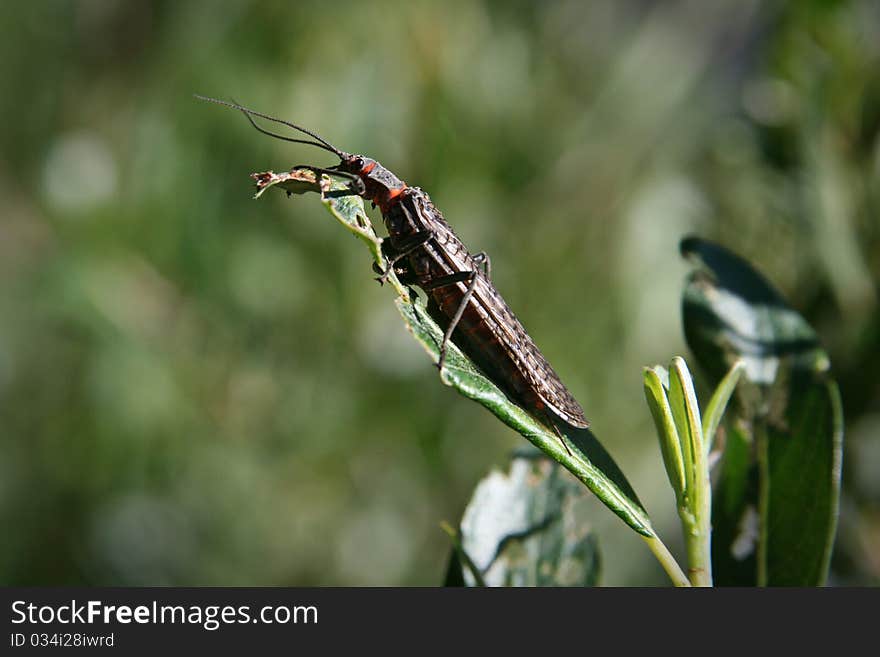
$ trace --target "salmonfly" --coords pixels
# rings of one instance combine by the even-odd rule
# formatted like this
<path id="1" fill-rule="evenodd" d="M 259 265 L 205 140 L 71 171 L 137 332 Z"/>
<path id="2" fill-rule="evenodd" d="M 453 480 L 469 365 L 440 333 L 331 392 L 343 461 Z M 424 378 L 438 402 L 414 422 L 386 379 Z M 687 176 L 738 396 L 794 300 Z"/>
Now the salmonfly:
<path id="1" fill-rule="evenodd" d="M 566 450 L 570 451 L 558 426 L 559 420 L 575 428 L 587 428 L 589 424 L 580 405 L 563 383 L 490 280 L 490 262 L 486 253 L 471 254 L 424 191 L 408 185 L 374 159 L 340 150 L 314 132 L 284 120 L 226 101 L 197 96 L 201 100 L 217 103 L 241 111 L 259 132 L 282 140 L 315 146 L 338 156 L 340 163 L 330 168 L 306 166 L 297 168 L 342 177 L 350 181 L 352 192 L 370 201 L 381 213 L 389 236 L 381 245 L 388 264 L 377 280 L 384 282 L 393 270 L 404 284 L 417 286 L 426 293 L 428 313 L 444 331 L 437 368 L 443 368 L 449 341 L 454 342 L 509 399 L 555 430 Z M 283 125 L 309 137 L 305 139 L 277 134 L 257 124 L 254 116 Z"/>

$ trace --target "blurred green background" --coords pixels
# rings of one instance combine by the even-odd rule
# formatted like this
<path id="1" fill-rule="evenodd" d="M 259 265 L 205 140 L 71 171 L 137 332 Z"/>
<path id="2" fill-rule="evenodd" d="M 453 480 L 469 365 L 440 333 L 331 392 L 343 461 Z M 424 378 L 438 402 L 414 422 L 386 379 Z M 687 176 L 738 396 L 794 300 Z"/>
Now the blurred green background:
<path id="1" fill-rule="evenodd" d="M 193 92 L 230 98 L 312 128 L 343 149 L 373 156 L 407 181 L 426 189 L 470 248 L 491 253 L 496 284 L 584 407 L 597 435 L 621 464 L 670 546 L 680 549 L 678 524 L 642 388 L 641 368 L 686 352 L 680 325 L 680 295 L 687 268 L 677 255 L 678 240 L 690 232 L 719 241 L 757 264 L 816 328 L 828 349 L 842 389 L 847 426 L 841 527 L 832 567 L 832 583 L 880 583 L 880 332 L 877 285 L 880 260 L 880 6 L 875 2 L 654 2 L 627 0 L 527 2 L 158 2 L 44 1 L 5 4 L 0 21 L 0 500 L 0 584 L 431 585 L 442 582 L 450 546 L 438 523 L 457 522 L 477 480 L 525 442 L 479 407 L 445 388 L 393 308 L 391 291 L 374 284 L 368 254 L 310 197 L 252 199 L 250 172 L 335 162 L 324 151 L 261 137 L 235 112 L 192 100 Z M 639 538 L 596 502 L 605 584 L 662 584 L 668 581 Z"/>

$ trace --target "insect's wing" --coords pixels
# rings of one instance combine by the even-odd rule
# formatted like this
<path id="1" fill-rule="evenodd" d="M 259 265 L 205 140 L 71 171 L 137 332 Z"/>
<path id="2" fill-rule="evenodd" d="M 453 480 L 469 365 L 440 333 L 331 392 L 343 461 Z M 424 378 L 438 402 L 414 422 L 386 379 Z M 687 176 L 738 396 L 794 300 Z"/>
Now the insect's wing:
<path id="1" fill-rule="evenodd" d="M 582 408 L 564 384 L 495 287 L 480 272 L 474 296 L 487 310 L 490 317 L 507 336 L 508 342 L 515 350 L 514 357 L 523 374 L 527 377 L 543 401 L 553 413 L 572 426 L 586 429 L 589 425 Z"/>

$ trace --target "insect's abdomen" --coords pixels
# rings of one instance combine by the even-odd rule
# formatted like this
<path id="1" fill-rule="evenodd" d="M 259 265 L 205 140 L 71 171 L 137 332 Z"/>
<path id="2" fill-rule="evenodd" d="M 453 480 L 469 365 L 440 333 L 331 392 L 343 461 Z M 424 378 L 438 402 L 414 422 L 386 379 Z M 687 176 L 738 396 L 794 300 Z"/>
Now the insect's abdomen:
<path id="1" fill-rule="evenodd" d="M 514 402 L 539 416 L 544 416 L 548 410 L 572 426 L 585 428 L 589 425 L 579 404 L 570 393 L 527 333 L 522 325 L 482 272 L 478 272 L 478 281 L 474 296 L 468 303 L 452 336 L 453 342 Z M 445 329 L 463 299 L 463 291 L 458 285 L 432 290 L 429 294 L 431 301 L 428 307 L 433 319 Z M 483 303 L 486 297 L 495 297 L 490 304 Z"/>
<path id="2" fill-rule="evenodd" d="M 417 188 L 407 188 L 400 197 L 383 215 L 392 245 L 398 247 L 406 237 L 430 229 L 435 237 L 408 256 L 407 273 L 417 286 L 424 288 L 429 298 L 428 313 L 445 331 L 461 305 L 468 287 L 466 281 L 432 288 L 432 283 L 456 273 L 475 271 L 477 279 L 474 290 L 452 335 L 452 341 L 515 403 L 539 417 L 546 417 L 549 412 L 575 427 L 588 427 L 582 409 L 544 357 L 506 303 L 424 192 Z"/>

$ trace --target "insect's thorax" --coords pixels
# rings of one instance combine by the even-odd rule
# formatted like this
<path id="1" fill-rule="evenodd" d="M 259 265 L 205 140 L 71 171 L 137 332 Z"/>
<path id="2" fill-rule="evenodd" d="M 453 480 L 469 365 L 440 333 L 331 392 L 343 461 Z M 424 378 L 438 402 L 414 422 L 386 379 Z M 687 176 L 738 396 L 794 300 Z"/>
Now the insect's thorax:
<path id="1" fill-rule="evenodd" d="M 401 192 L 407 188 L 407 184 L 373 159 L 355 155 L 346 155 L 338 168 L 347 172 L 358 176 L 364 185 L 364 191 L 362 195 L 381 209 L 384 214 Z"/>
<path id="2" fill-rule="evenodd" d="M 406 184 L 396 176 L 377 162 L 369 171 L 360 174 L 367 188 L 367 193 L 371 196 L 384 196 L 393 191 L 406 188 Z"/>
<path id="3" fill-rule="evenodd" d="M 407 187 L 394 197 L 393 201 L 382 212 L 385 225 L 393 246 L 399 248 L 418 234 L 431 234 L 431 239 L 420 249 L 414 251 L 410 260 L 414 264 L 421 259 L 428 258 L 434 262 L 432 274 L 436 276 L 475 269 L 475 265 L 463 244 L 424 191 L 416 187 Z"/>

